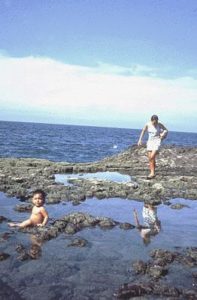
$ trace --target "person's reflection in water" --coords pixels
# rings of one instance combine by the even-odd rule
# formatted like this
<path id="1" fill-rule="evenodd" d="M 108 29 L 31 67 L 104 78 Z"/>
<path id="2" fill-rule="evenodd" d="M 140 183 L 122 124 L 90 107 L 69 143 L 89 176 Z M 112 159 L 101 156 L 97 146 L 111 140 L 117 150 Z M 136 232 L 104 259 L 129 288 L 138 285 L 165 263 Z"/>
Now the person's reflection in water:
<path id="1" fill-rule="evenodd" d="M 137 211 L 134 208 L 134 216 L 135 224 L 137 228 L 139 231 L 140 235 L 142 238 L 145 245 L 148 245 L 151 241 L 151 237 L 156 235 L 160 232 L 161 228 L 161 223 L 157 216 L 157 207 L 151 204 L 144 203 L 142 214 L 143 218 L 143 225 L 140 225 L 140 223 L 138 217 Z"/>
<path id="2" fill-rule="evenodd" d="M 16 247 L 16 250 L 19 254 L 18 259 L 22 261 L 24 260 L 31 259 L 38 259 L 42 254 L 42 249 L 41 247 L 43 243 L 42 242 L 35 234 L 31 234 L 30 237 L 30 247 L 27 247 L 22 244 L 18 244 Z"/>

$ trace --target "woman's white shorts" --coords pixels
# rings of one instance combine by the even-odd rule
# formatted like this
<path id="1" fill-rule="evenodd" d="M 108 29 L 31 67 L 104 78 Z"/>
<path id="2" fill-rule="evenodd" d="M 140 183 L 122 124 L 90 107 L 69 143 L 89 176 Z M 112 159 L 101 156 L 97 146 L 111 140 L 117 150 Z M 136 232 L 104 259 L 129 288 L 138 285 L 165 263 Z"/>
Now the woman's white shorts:
<path id="1" fill-rule="evenodd" d="M 153 138 L 155 139 L 151 139 L 147 141 L 147 151 L 158 151 L 161 145 L 161 139 L 159 138 Z"/>

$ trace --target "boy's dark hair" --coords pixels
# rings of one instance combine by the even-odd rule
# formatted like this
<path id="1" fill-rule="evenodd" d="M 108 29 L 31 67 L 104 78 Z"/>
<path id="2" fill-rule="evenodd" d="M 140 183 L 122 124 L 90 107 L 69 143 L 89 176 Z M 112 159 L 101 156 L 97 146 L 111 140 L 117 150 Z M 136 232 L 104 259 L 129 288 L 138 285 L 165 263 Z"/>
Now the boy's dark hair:
<path id="1" fill-rule="evenodd" d="M 159 119 L 157 115 L 152 115 L 151 117 L 151 121 L 155 121 L 153 120 L 158 121 L 158 119 Z"/>
<path id="2" fill-rule="evenodd" d="M 43 201 L 45 204 L 46 194 L 42 189 L 37 189 L 33 191 L 32 196 L 33 197 L 35 196 L 33 195 L 39 194 L 43 195 L 42 196 Z"/>

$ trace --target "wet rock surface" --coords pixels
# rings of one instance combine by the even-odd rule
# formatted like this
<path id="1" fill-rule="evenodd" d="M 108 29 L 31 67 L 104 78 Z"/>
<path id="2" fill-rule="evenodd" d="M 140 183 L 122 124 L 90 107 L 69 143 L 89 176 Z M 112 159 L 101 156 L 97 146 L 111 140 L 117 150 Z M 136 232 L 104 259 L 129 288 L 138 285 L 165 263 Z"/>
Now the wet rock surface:
<path id="1" fill-rule="evenodd" d="M 1 234 L 0 237 L 0 243 L 3 242 L 7 241 L 11 236 L 13 234 L 10 232 L 5 232 Z"/>
<path id="2" fill-rule="evenodd" d="M 18 212 L 31 212 L 32 210 L 33 205 L 29 203 L 30 204 L 26 203 L 22 203 L 24 204 L 19 204 L 14 207 L 14 210 Z"/>
<path id="3" fill-rule="evenodd" d="M 141 260 L 136 261 L 132 264 L 133 272 L 137 275 L 132 283 L 124 283 L 114 295 L 117 299 L 130 299 L 134 297 L 147 296 L 154 297 L 151 299 L 157 299 L 157 296 L 166 297 L 172 297 L 172 299 L 197 299 L 197 288 L 196 283 L 192 283 L 192 276 L 195 280 L 196 276 L 196 272 L 191 271 L 196 267 L 197 263 L 197 247 L 190 247 L 192 248 L 181 249 L 179 252 L 160 249 L 156 249 L 151 251 L 150 255 L 152 259 L 145 262 Z M 170 275 L 175 265 L 176 267 L 178 263 L 184 266 L 179 272 L 180 272 L 179 276 L 182 276 L 184 269 L 188 270 L 187 266 L 191 268 L 190 274 L 191 282 L 190 286 L 194 288 L 189 289 L 178 286 L 173 286 L 171 282 L 166 281 L 165 276 Z M 194 262 L 191 264 L 185 264 L 188 260 Z"/>
<path id="4" fill-rule="evenodd" d="M 123 223 L 121 223 L 119 227 L 122 229 L 127 230 L 135 228 L 135 226 L 129 223 L 125 222 Z"/>
<path id="5" fill-rule="evenodd" d="M 7 221 L 8 221 L 6 217 L 2 216 L 0 216 L 0 223 Z"/>
<path id="6" fill-rule="evenodd" d="M 197 300 L 196 293 L 196 291 L 191 289 L 183 289 L 174 287 L 169 284 L 162 283 L 148 282 L 139 282 L 137 283 L 133 283 L 125 284 L 122 286 L 120 288 L 114 295 L 116 298 L 121 299 L 133 299 L 134 297 L 138 297 L 135 299 L 140 299 L 142 298 L 137 298 L 146 295 L 151 297 L 147 299 L 183 299 Z"/>
<path id="7" fill-rule="evenodd" d="M 175 203 L 177 204 L 172 204 L 170 207 L 173 209 L 181 209 L 187 207 L 185 208 L 190 208 L 188 207 L 190 206 L 179 203 Z"/>
<path id="8" fill-rule="evenodd" d="M 114 227 L 119 225 L 121 228 L 121 224 L 122 225 L 124 229 L 125 224 L 120 222 L 114 221 L 113 219 L 105 217 L 95 217 L 91 215 L 86 213 L 76 212 L 77 213 L 72 213 L 65 216 L 60 219 L 54 221 L 52 224 L 45 227 L 28 227 L 21 229 L 19 229 L 21 232 L 35 234 L 38 239 L 42 242 L 55 238 L 60 234 L 63 233 L 70 235 L 72 235 L 80 231 L 85 228 L 89 227 L 92 228 L 96 226 L 98 226 L 102 229 L 110 229 Z M 127 223 L 127 228 L 129 225 L 130 229 L 132 229 L 136 226 Z"/>
<path id="9" fill-rule="evenodd" d="M 152 201 L 159 203 L 166 201 L 170 198 L 175 198 L 177 197 L 191 199 L 196 199 L 197 171 L 197 148 L 187 147 L 163 146 L 157 158 L 157 175 L 154 180 L 148 181 L 146 177 L 148 173 L 148 163 L 146 151 L 144 147 L 139 148 L 134 145 L 123 152 L 94 163 L 75 163 L 52 162 L 47 160 L 18 158 L 0 158 L 0 191 L 6 192 L 7 195 L 14 196 L 24 201 L 28 200 L 31 196 L 31 191 L 39 187 L 45 190 L 48 195 L 47 199 L 48 203 L 58 203 L 61 201 L 72 201 L 77 204 L 89 197 L 96 197 L 100 199 L 114 197 Z M 99 172 L 100 171 L 115 171 L 132 176 L 131 182 L 127 183 L 120 183 L 108 181 L 79 179 L 71 180 L 72 184 L 68 186 L 55 182 L 55 174 Z"/>
<path id="10" fill-rule="evenodd" d="M 10 255 L 9 254 L 4 252 L 0 252 L 0 261 L 6 260 L 6 259 L 10 257 Z"/>
<path id="11" fill-rule="evenodd" d="M 86 239 L 80 238 L 75 238 L 75 239 L 71 241 L 71 243 L 67 246 L 71 247 L 69 246 L 79 247 L 83 247 L 87 246 L 88 242 Z"/>

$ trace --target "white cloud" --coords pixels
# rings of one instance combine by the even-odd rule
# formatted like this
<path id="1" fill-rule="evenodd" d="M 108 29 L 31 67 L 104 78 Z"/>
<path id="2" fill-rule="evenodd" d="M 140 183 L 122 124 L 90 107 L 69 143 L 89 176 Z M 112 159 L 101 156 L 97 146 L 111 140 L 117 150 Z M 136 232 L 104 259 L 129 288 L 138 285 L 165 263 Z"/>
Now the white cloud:
<path id="1" fill-rule="evenodd" d="M 173 128 L 183 130 L 185 126 L 184 122 L 187 117 L 194 120 L 197 112 L 197 80 L 191 77 L 168 79 L 150 76 L 154 69 L 144 66 L 137 65 L 130 68 L 99 63 L 97 67 L 87 67 L 65 64 L 49 58 L 37 57 L 28 57 L 20 58 L 10 57 L 2 55 L 0 58 L 0 99 L 1 119 L 3 110 L 7 112 L 14 110 L 16 114 L 27 112 L 29 117 L 39 112 L 40 120 L 42 122 L 42 116 L 49 116 L 53 115 L 53 122 L 60 122 L 68 120 L 82 120 L 87 124 L 98 125 L 125 126 L 134 127 L 138 126 L 147 120 L 151 114 L 156 113 L 167 123 L 169 118 L 173 118 L 175 126 L 182 121 L 183 128 Z"/>

